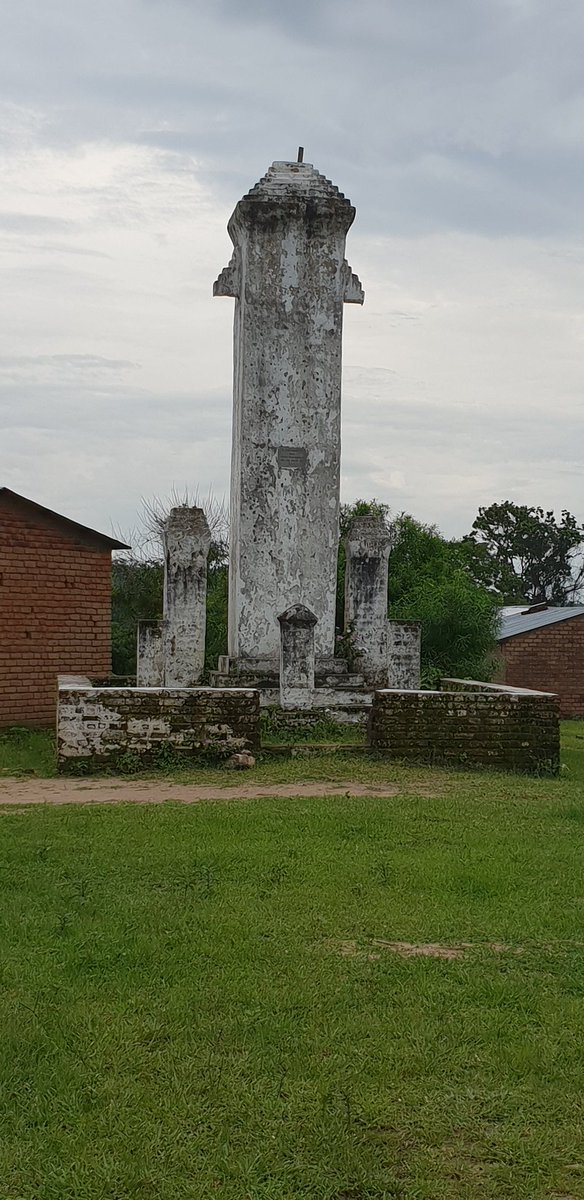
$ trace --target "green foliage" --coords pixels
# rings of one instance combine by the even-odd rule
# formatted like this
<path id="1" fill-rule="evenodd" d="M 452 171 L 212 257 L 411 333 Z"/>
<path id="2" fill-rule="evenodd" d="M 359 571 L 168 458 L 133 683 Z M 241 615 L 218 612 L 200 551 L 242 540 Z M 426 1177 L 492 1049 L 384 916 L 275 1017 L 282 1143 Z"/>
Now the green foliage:
<path id="1" fill-rule="evenodd" d="M 346 537 L 350 524 L 355 517 L 372 516 L 381 517 L 389 524 L 390 510 L 388 505 L 374 498 L 369 501 L 358 499 L 352 503 L 341 505 L 340 512 L 340 532 L 341 542 Z"/>
<path id="2" fill-rule="evenodd" d="M 420 621 L 423 625 L 422 651 L 424 679 L 430 685 L 442 674 L 471 675 L 478 679 L 489 678 L 492 670 L 491 654 L 494 646 L 495 613 L 494 600 L 473 577 L 468 565 L 468 548 L 466 544 L 446 541 L 435 528 L 422 524 L 403 514 L 393 525 L 394 543 L 390 559 L 389 610 L 392 617 Z M 139 620 L 160 619 L 162 612 L 163 564 L 157 560 L 145 561 L 126 557 L 113 563 L 113 665 L 116 674 L 135 674 L 136 665 L 136 627 Z M 225 541 L 213 541 L 209 555 L 207 603 L 206 671 L 216 668 L 218 657 L 227 651 L 228 550 Z M 381 516 L 389 523 L 389 507 L 377 500 L 365 501 L 361 499 L 341 508 L 337 588 L 337 652 L 351 661 L 351 630 L 344 630 L 345 538 L 351 521 L 355 516 L 372 515 Z"/>
<path id="3" fill-rule="evenodd" d="M 410 516 L 401 516 L 395 524 L 396 541 L 390 555 L 389 586 L 390 616 L 395 619 L 420 621 L 422 625 L 422 673 L 424 686 L 435 686 L 441 675 L 489 680 L 493 675 L 497 611 L 495 599 L 482 587 L 477 585 L 466 570 L 459 543 L 445 540 L 435 527 L 423 525 Z"/>
<path id="4" fill-rule="evenodd" d="M 260 718 L 262 748 L 270 745 L 286 745 L 290 743 L 335 743 L 355 745 L 364 745 L 365 731 L 363 726 L 355 724 L 340 724 L 320 713 L 314 719 L 314 710 L 308 710 L 305 723 L 289 720 L 287 712 L 276 708 L 262 710 Z"/>
<path id="5" fill-rule="evenodd" d="M 478 583 L 490 589 L 505 603 L 548 603 L 558 605 L 573 603 L 584 578 L 584 564 L 579 550 L 584 540 L 584 529 L 567 510 L 563 510 L 558 521 L 553 511 L 545 511 L 540 507 L 521 505 L 506 501 L 480 508 L 470 533 L 462 542 L 469 572 Z"/>
<path id="6" fill-rule="evenodd" d="M 56 775 L 56 756 L 54 736 L 48 730 L 16 727 L 0 730 L 0 779 L 4 776 L 28 776 L 49 777 Z"/>
<path id="7" fill-rule="evenodd" d="M 163 576 L 163 565 L 161 561 L 154 559 L 144 561 L 128 555 L 113 560 L 112 566 L 112 663 L 114 674 L 133 675 L 136 671 L 137 623 L 142 620 L 156 620 L 162 617 Z"/>
<path id="8" fill-rule="evenodd" d="M 129 555 L 113 561 L 112 567 L 112 662 L 114 674 L 134 676 L 136 669 L 137 625 L 141 620 L 158 620 L 162 618 L 164 566 L 161 560 L 153 559 L 145 561 Z M 212 542 L 208 563 L 207 598 L 206 669 L 216 669 L 218 656 L 227 651 L 227 597 L 228 583 L 227 550 L 225 543 Z"/>
<path id="9" fill-rule="evenodd" d="M 371 753 L 364 757 L 343 757 L 342 761 L 325 754 L 313 759 L 309 768 L 295 758 L 261 759 L 252 772 L 246 772 L 245 778 L 261 785 L 296 783 L 306 780 L 340 781 L 340 791 L 344 790 L 347 780 L 378 785 L 387 781 L 389 770 L 392 780 L 404 778 L 406 788 L 409 769 L 393 762 L 389 764 L 382 756 Z M 56 773 L 55 737 L 50 731 L 13 728 L 0 733 L 0 779 L 21 776 L 54 777 Z M 151 775 L 161 772 L 181 783 L 220 785 L 227 782 L 227 775 L 217 771 L 218 760 L 181 756 L 170 746 L 165 748 L 156 767 L 141 768 L 141 773 Z M 571 721 L 561 723 L 562 745 L 561 772 L 571 782 L 584 783 L 584 721 Z M 343 742 L 362 742 L 364 729 L 360 726 L 343 726 Z M 275 724 L 269 722 L 272 741 L 279 741 Z M 84 768 L 83 774 L 92 773 Z"/>
<path id="10" fill-rule="evenodd" d="M 228 566 L 222 562 L 209 566 L 207 592 L 206 615 L 206 656 L 205 663 L 206 671 L 216 670 L 219 656 L 227 653 L 228 574 Z"/>

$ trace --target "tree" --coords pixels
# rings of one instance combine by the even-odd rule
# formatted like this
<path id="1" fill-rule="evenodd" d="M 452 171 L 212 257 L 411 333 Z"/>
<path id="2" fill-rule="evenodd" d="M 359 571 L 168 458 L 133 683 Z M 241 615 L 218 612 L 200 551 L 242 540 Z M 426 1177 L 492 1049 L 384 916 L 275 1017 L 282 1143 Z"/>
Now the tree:
<path id="1" fill-rule="evenodd" d="M 477 582 L 495 594 L 500 602 L 533 604 L 546 603 L 561 605 L 574 603 L 584 579 L 584 563 L 580 549 L 584 541 L 584 529 L 570 512 L 563 510 L 558 521 L 553 511 L 545 511 L 539 507 L 519 505 L 506 501 L 480 508 L 470 534 L 462 540 L 461 549 L 468 571 Z"/>
<path id="2" fill-rule="evenodd" d="M 158 620 L 162 618 L 164 568 L 162 560 L 154 558 L 146 561 L 128 552 L 112 563 L 112 663 L 114 674 L 131 675 L 136 674 L 137 626 L 140 620 Z M 227 600 L 228 572 L 225 548 L 212 541 L 208 562 L 206 609 L 206 671 L 216 669 L 218 657 L 227 651 Z"/>
<path id="3" fill-rule="evenodd" d="M 155 558 L 144 560 L 131 551 L 125 551 L 119 557 L 115 557 L 112 564 L 112 664 L 114 673 L 118 675 L 134 675 L 136 671 L 137 637 L 137 625 L 139 620 L 156 620 L 162 616 L 163 570 L 162 560 Z"/>
<path id="4" fill-rule="evenodd" d="M 462 543 L 446 541 L 436 528 L 422 524 L 404 513 L 391 523 L 389 507 L 375 499 L 342 506 L 337 586 L 337 628 L 342 631 L 344 623 L 345 538 L 352 517 L 370 514 L 385 518 L 391 535 L 388 600 L 389 615 L 395 618 L 422 622 L 422 663 L 424 683 L 433 687 L 442 674 L 487 679 L 492 673 L 497 613 L 496 597 L 471 577 Z M 163 563 L 156 532 L 163 509 L 158 504 L 153 516 L 153 505 L 147 507 L 147 538 L 140 543 L 140 535 L 132 538 L 138 550 L 118 556 L 113 565 L 113 666 L 117 674 L 134 674 L 136 669 L 136 626 L 140 619 L 159 619 L 162 615 Z M 225 529 L 215 528 L 208 561 L 206 670 L 214 669 L 227 647 L 228 546 Z"/>
<path id="5" fill-rule="evenodd" d="M 492 676 L 496 643 L 497 608 L 495 600 L 486 589 L 471 578 L 459 543 L 446 540 L 435 527 L 422 524 L 404 513 L 390 523 L 389 507 L 374 499 L 368 502 L 361 500 L 342 507 L 337 600 L 337 625 L 342 630 L 345 558 L 343 541 L 353 516 L 382 515 L 388 523 L 392 541 L 389 563 L 388 607 L 390 618 L 421 621 L 422 627 L 422 674 L 425 685 L 434 686 L 440 677 L 446 675 L 487 679 Z"/>
<path id="6" fill-rule="evenodd" d="M 210 494 L 201 503 L 198 493 L 174 492 L 166 502 L 156 498 L 143 504 L 138 530 L 123 539 L 133 546 L 132 550 L 123 552 L 114 558 L 112 566 L 112 662 L 114 673 L 124 675 L 136 675 L 137 625 L 140 620 L 158 620 L 162 618 L 164 569 L 161 539 L 162 525 L 171 508 L 183 505 L 203 507 L 211 530 L 212 538 L 207 564 L 206 641 L 206 671 L 216 668 L 218 656 L 227 652 L 228 523 L 224 505 Z"/>
<path id="7" fill-rule="evenodd" d="M 445 540 L 435 527 L 422 524 L 404 513 L 394 524 L 395 541 L 389 559 L 389 609 L 391 618 L 420 621 L 422 626 L 422 678 L 426 686 L 435 686 L 441 676 L 450 676 L 488 680 L 494 672 L 498 613 L 495 598 L 482 586 L 473 580 L 465 566 L 459 542 Z"/>

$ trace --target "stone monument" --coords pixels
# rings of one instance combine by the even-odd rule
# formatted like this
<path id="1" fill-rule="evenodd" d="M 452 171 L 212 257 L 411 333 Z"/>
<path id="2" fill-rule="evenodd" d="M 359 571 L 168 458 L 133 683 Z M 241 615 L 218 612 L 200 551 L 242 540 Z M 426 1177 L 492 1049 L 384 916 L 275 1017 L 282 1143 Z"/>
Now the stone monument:
<path id="1" fill-rule="evenodd" d="M 344 195 L 309 163 L 278 161 L 237 205 L 227 227 L 234 246 L 232 259 L 214 284 L 214 295 L 235 297 L 228 653 L 237 670 L 278 670 L 280 647 L 279 615 L 300 604 L 315 616 L 314 643 L 317 663 L 332 665 L 334 657 L 336 580 L 339 524 L 342 328 L 344 303 L 363 303 L 365 293 L 345 258 L 345 239 L 356 212 Z"/>
<path id="2" fill-rule="evenodd" d="M 164 554 L 163 621 L 140 622 L 138 626 L 137 677 L 138 687 L 193 688 L 199 683 L 204 669 L 206 620 L 207 560 L 212 539 L 204 511 L 197 507 L 179 506 L 172 509 L 160 527 Z"/>

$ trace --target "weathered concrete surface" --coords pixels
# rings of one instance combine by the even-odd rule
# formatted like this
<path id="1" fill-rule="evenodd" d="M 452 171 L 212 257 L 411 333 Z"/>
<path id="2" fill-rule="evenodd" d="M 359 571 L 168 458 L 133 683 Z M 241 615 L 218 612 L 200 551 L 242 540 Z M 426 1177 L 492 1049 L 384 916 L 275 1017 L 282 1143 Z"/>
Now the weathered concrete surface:
<path id="1" fill-rule="evenodd" d="M 155 757 L 162 747 L 170 748 L 177 754 L 191 755 L 206 751 L 229 754 L 238 751 L 259 749 L 259 694 L 253 690 L 235 689 L 222 690 L 210 688 L 182 689 L 89 688 L 61 687 L 59 693 L 57 736 L 59 769 L 64 770 L 82 760 L 96 767 L 114 762 L 126 753 L 140 756 L 146 761 Z"/>
<path id="2" fill-rule="evenodd" d="M 160 621 L 142 621 L 138 623 L 137 640 L 137 687 L 164 687 L 164 623 Z"/>
<path id="3" fill-rule="evenodd" d="M 312 696 L 312 707 L 316 709 L 324 709 L 353 710 L 358 711 L 371 705 L 375 693 L 341 688 L 315 687 Z M 260 707 L 266 708 L 280 705 L 280 690 L 276 688 L 262 688 L 260 692 Z"/>
<path id="4" fill-rule="evenodd" d="M 312 705 L 315 683 L 315 629 L 317 625 L 317 617 L 303 605 L 295 605 L 278 616 L 281 634 L 280 673 L 280 703 L 283 708 L 310 709 Z"/>
<path id="5" fill-rule="evenodd" d="M 371 687 L 384 687 L 388 685 L 388 561 L 391 541 L 387 525 L 381 516 L 365 515 L 355 517 L 351 523 L 346 540 L 345 605 L 345 631 L 350 630 L 359 668 Z"/>
<path id="6" fill-rule="evenodd" d="M 421 676 L 421 625 L 417 622 L 390 620 L 387 625 L 388 647 L 388 687 L 398 689 L 405 689 L 414 691 L 420 688 Z"/>
<path id="7" fill-rule="evenodd" d="M 229 628 L 229 654 L 232 659 L 268 659 L 277 670 L 280 648 L 279 614 L 295 604 L 305 604 L 318 618 L 315 640 L 317 658 L 334 656 L 336 563 L 338 543 L 340 447 L 342 304 L 363 302 L 362 288 L 345 260 L 345 239 L 356 213 L 349 201 L 308 163 L 275 162 L 264 177 L 238 204 L 227 227 L 235 248 L 231 261 L 215 283 L 214 295 L 235 297 L 233 441 L 232 445 Z"/>
<path id="8" fill-rule="evenodd" d="M 171 688 L 192 688 L 199 682 L 204 669 L 205 653 L 207 561 L 211 540 L 210 530 L 203 510 L 197 507 L 180 506 L 172 509 L 163 526 L 162 534 L 165 559 L 164 586 L 164 619 L 163 638 L 164 686 Z"/>

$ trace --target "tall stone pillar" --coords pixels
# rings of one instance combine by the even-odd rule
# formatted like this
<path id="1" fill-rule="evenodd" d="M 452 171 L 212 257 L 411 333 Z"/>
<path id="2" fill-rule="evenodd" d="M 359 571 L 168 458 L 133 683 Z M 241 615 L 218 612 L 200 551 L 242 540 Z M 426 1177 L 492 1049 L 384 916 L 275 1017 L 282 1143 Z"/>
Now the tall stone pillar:
<path id="1" fill-rule="evenodd" d="M 308 605 L 318 621 L 315 633 L 317 658 L 334 657 L 336 576 L 339 510 L 342 325 L 344 303 L 363 303 L 363 290 L 344 257 L 346 236 L 356 211 L 338 189 L 306 162 L 274 162 L 262 180 L 238 203 L 227 227 L 234 246 L 233 258 L 214 284 L 214 296 L 235 296 L 233 423 L 231 494 L 229 595 L 229 656 L 234 659 L 270 661 L 276 670 L 281 645 L 277 614 L 300 603 Z"/>
<path id="2" fill-rule="evenodd" d="M 210 530 L 202 508 L 182 506 L 172 509 L 163 526 L 162 535 L 165 559 L 164 582 L 164 652 L 164 686 L 189 688 L 197 685 L 203 672 L 205 657 L 207 563 L 211 540 Z"/>
<path id="3" fill-rule="evenodd" d="M 142 621 L 138 623 L 137 648 L 137 687 L 164 687 L 164 621 Z"/>
<path id="4" fill-rule="evenodd" d="M 345 629 L 352 632 L 359 667 L 371 687 L 386 687 L 388 678 L 388 564 L 390 545 L 390 536 L 385 522 L 381 516 L 365 515 L 352 519 L 346 541 L 345 605 Z"/>
<path id="5" fill-rule="evenodd" d="M 281 639 L 280 668 L 280 703 L 283 708 L 312 708 L 315 682 L 315 627 L 317 623 L 317 617 L 303 605 L 295 605 L 279 616 Z"/>
<path id="6" fill-rule="evenodd" d="M 421 682 L 421 623 L 409 621 L 389 620 L 388 625 L 388 681 L 386 686 L 392 689 L 411 690 L 419 690 Z"/>

